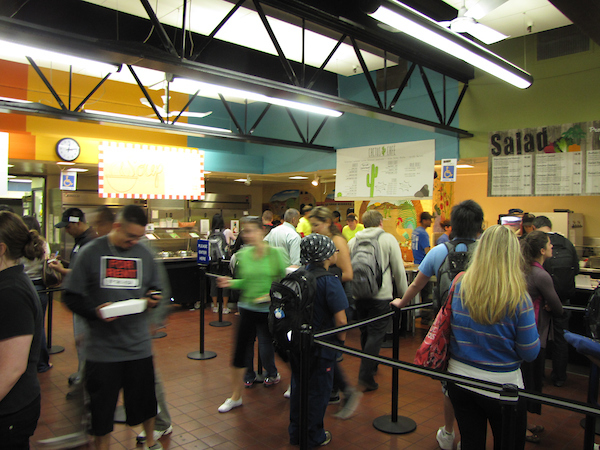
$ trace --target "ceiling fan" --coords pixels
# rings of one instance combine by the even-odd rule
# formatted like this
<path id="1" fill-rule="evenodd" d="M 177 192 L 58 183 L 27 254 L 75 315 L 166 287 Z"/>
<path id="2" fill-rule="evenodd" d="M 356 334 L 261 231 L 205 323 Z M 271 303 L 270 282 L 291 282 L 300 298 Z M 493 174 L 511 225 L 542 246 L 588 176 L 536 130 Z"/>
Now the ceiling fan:
<path id="1" fill-rule="evenodd" d="M 154 105 L 163 118 L 172 118 L 177 117 L 180 113 L 180 111 L 169 111 L 168 114 L 165 108 L 157 105 Z M 197 118 L 202 118 L 212 114 L 212 111 L 204 112 L 198 112 L 182 111 L 181 116 Z M 139 99 L 143 105 L 151 108 L 150 102 L 144 97 Z M 164 106 L 166 104 L 167 96 L 163 95 L 161 97 Z M 147 117 L 152 117 L 155 115 L 150 115 Z"/>
<path id="2" fill-rule="evenodd" d="M 458 33 L 467 33 L 484 43 L 489 45 L 509 37 L 477 21 L 509 0 L 480 0 L 472 5 L 467 9 L 465 0 L 463 0 L 463 6 L 459 9 L 457 17 L 450 21 L 445 21 L 439 22 L 440 25 Z"/>

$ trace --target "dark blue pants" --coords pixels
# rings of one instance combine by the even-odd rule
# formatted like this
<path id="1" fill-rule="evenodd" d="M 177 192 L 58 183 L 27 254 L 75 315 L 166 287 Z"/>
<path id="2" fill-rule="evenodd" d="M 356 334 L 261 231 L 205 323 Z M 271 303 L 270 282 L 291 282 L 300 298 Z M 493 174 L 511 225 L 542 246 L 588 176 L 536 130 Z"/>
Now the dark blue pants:
<path id="1" fill-rule="evenodd" d="M 361 335 L 361 348 L 364 352 L 378 357 L 391 317 L 385 318 L 360 327 Z M 366 300 L 356 300 L 357 316 L 359 321 L 380 315 L 390 311 L 390 300 L 381 300 L 370 299 Z M 377 364 L 375 361 L 362 359 L 359 371 L 358 382 L 367 385 L 371 385 L 375 383 L 373 375 Z"/>
<path id="2" fill-rule="evenodd" d="M 45 290 L 47 288 L 41 284 L 36 282 L 34 285 L 41 303 L 42 309 L 42 317 L 41 340 L 40 344 L 41 344 L 39 361 L 38 362 L 38 372 L 42 372 L 48 370 L 49 366 L 49 354 L 47 346 L 45 327 L 45 320 L 46 312 L 49 300 L 49 297 L 47 293 L 40 293 L 39 291 Z"/>
<path id="3" fill-rule="evenodd" d="M 312 362 L 310 370 L 308 405 L 309 409 L 308 418 L 308 438 L 310 447 L 319 446 L 325 439 L 325 432 L 323 423 L 326 410 L 328 404 L 333 383 L 333 370 L 334 360 L 330 360 L 319 358 L 315 358 Z M 298 446 L 300 438 L 300 367 L 297 355 L 292 355 L 291 359 L 292 375 L 291 383 L 290 414 L 290 424 L 288 429 L 290 437 L 290 443 Z"/>
<path id="4" fill-rule="evenodd" d="M 564 311 L 560 317 L 553 317 L 554 337 L 552 341 L 548 341 L 548 345 L 552 350 L 552 370 L 551 377 L 553 381 L 566 381 L 567 376 L 568 354 L 568 344 L 564 336 L 564 330 L 568 330 L 569 328 L 570 311 Z M 567 301 L 562 304 L 570 305 L 570 301 Z"/>

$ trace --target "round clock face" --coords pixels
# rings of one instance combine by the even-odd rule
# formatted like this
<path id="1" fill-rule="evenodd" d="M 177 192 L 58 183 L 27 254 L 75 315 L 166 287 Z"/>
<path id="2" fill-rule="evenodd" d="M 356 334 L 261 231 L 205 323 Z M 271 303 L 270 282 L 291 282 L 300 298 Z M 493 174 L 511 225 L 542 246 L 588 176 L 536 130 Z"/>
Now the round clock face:
<path id="1" fill-rule="evenodd" d="M 78 143 L 74 139 L 70 138 L 64 138 L 57 142 L 56 149 L 57 155 L 62 159 L 66 161 L 74 161 L 80 154 L 80 147 Z"/>

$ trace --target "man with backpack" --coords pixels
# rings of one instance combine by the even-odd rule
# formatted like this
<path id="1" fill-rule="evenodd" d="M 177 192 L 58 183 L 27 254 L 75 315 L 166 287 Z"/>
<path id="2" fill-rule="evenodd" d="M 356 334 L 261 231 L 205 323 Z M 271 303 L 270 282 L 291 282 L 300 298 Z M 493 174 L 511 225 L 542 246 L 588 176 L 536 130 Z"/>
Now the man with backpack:
<path id="1" fill-rule="evenodd" d="M 309 313 L 300 322 L 310 323 L 315 332 L 345 325 L 347 321 L 345 310 L 349 305 L 340 279 L 326 271 L 330 264 L 334 264 L 337 255 L 335 245 L 329 237 L 317 234 L 311 234 L 301 240 L 301 261 L 305 266 L 306 270 L 314 276 L 314 288 L 309 307 L 303 309 Z M 333 367 L 336 356 L 335 350 L 315 345 L 310 371 L 308 401 L 308 433 L 309 447 L 328 445 L 331 440 L 331 433 L 324 430 L 323 421 L 333 383 Z M 300 354 L 292 347 L 290 354 L 292 373 L 292 387 L 290 401 L 290 424 L 288 429 L 291 445 L 298 445 L 300 440 Z M 345 338 L 345 331 L 332 336 L 325 339 L 341 346 Z M 270 295 L 273 297 L 273 287 Z M 292 330 L 293 334 L 299 330 Z M 275 316 L 280 317 L 276 311 Z"/>
<path id="2" fill-rule="evenodd" d="M 552 223 L 547 216 L 537 216 L 533 222 L 533 228 L 547 233 L 552 245 L 552 257 L 544 262 L 544 267 L 553 279 L 554 287 L 563 305 L 568 305 L 575 294 L 575 277 L 579 272 L 579 259 L 573 244 L 565 237 L 557 233 L 552 232 Z M 554 338 L 551 342 L 553 365 L 551 376 L 554 386 L 562 387 L 566 381 L 568 358 L 568 345 L 564 337 L 564 330 L 568 330 L 570 313 L 564 310 L 562 317 L 553 317 Z"/>
<path id="3" fill-rule="evenodd" d="M 425 287 L 434 274 L 437 278 L 437 284 L 434 293 L 434 302 L 438 310 L 445 303 L 451 283 L 457 273 L 466 269 L 470 255 L 474 251 L 477 239 L 482 230 L 483 216 L 483 210 L 474 200 L 466 200 L 453 207 L 451 214 L 451 225 L 455 239 L 436 246 L 429 251 L 419 266 L 419 272 L 402 298 L 396 298 L 391 304 L 397 308 L 401 308 L 409 304 L 414 297 Z M 437 431 L 436 438 L 440 447 L 444 450 L 452 449 L 455 436 L 454 429 L 454 411 L 449 398 L 446 394 L 444 400 L 444 407 L 445 425 Z"/>
<path id="4" fill-rule="evenodd" d="M 380 315 L 390 311 L 389 303 L 392 299 L 394 294 L 393 288 L 395 283 L 397 292 L 402 295 L 407 291 L 407 280 L 401 253 L 397 240 L 393 235 L 384 231 L 382 214 L 376 210 L 369 210 L 363 214 L 362 219 L 365 229 L 357 233 L 355 237 L 350 240 L 349 244 L 353 273 L 353 295 L 356 301 L 357 319 L 362 320 Z M 371 355 L 378 356 L 383 341 L 391 318 L 389 317 L 361 327 L 361 347 L 363 351 Z M 375 390 L 379 387 L 373 378 L 378 364 L 370 360 L 362 359 L 358 379 L 359 388 L 364 392 Z"/>

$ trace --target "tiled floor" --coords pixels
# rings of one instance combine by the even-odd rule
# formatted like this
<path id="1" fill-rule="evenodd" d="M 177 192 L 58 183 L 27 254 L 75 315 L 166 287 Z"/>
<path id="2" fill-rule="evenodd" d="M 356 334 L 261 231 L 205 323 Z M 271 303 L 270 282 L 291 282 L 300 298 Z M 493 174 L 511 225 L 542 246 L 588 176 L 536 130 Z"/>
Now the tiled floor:
<path id="1" fill-rule="evenodd" d="M 230 395 L 229 368 L 236 317 L 232 314 L 224 317 L 234 322 L 234 326 L 218 328 L 207 325 L 217 316 L 207 309 L 206 318 L 205 350 L 217 352 L 217 358 L 199 361 L 188 359 L 187 354 L 199 349 L 199 311 L 188 311 L 174 304 L 166 330 L 167 337 L 154 340 L 155 362 L 162 375 L 173 421 L 174 432 L 160 440 L 165 449 L 183 448 L 188 449 L 274 449 L 297 448 L 288 445 L 288 400 L 282 397 L 289 380 L 289 370 L 282 362 L 277 363 L 283 379 L 279 385 L 269 388 L 258 385 L 244 391 L 243 406 L 225 414 L 217 413 L 217 407 Z M 439 382 L 400 371 L 399 401 L 400 415 L 412 418 L 419 425 L 413 433 L 402 435 L 391 435 L 379 432 L 372 425 L 374 418 L 391 413 L 391 369 L 381 365 L 376 378 L 381 387 L 376 391 L 365 394 L 355 416 L 345 421 L 335 419 L 336 405 L 329 406 L 325 420 L 326 428 L 333 434 L 330 449 L 436 449 L 435 431 L 443 423 L 442 398 Z M 60 303 L 55 302 L 53 344 L 66 347 L 65 352 L 51 356 L 54 368 L 39 376 L 42 386 L 42 413 L 36 432 L 31 441 L 34 449 L 38 440 L 76 431 L 80 418 L 75 416 L 73 405 L 64 398 L 68 390 L 67 377 L 76 370 L 76 356 L 72 336 L 71 315 Z M 583 447 L 583 430 L 579 424 L 581 415 L 544 406 L 542 416 L 537 416 L 535 422 L 546 427 L 541 445 L 527 444 L 530 449 L 570 449 Z M 572 375 L 564 388 L 546 387 L 545 393 L 585 401 L 587 388 L 587 376 Z M 112 449 L 137 449 L 135 437 L 137 431 L 116 423 L 112 438 Z M 400 359 L 411 361 L 425 331 L 419 329 L 416 337 L 409 336 L 401 339 Z M 347 354 L 341 366 L 355 383 L 359 361 Z M 358 347 L 358 330 L 352 330 L 348 336 L 347 345 Z M 391 356 L 391 349 L 382 349 L 382 355 Z"/>

